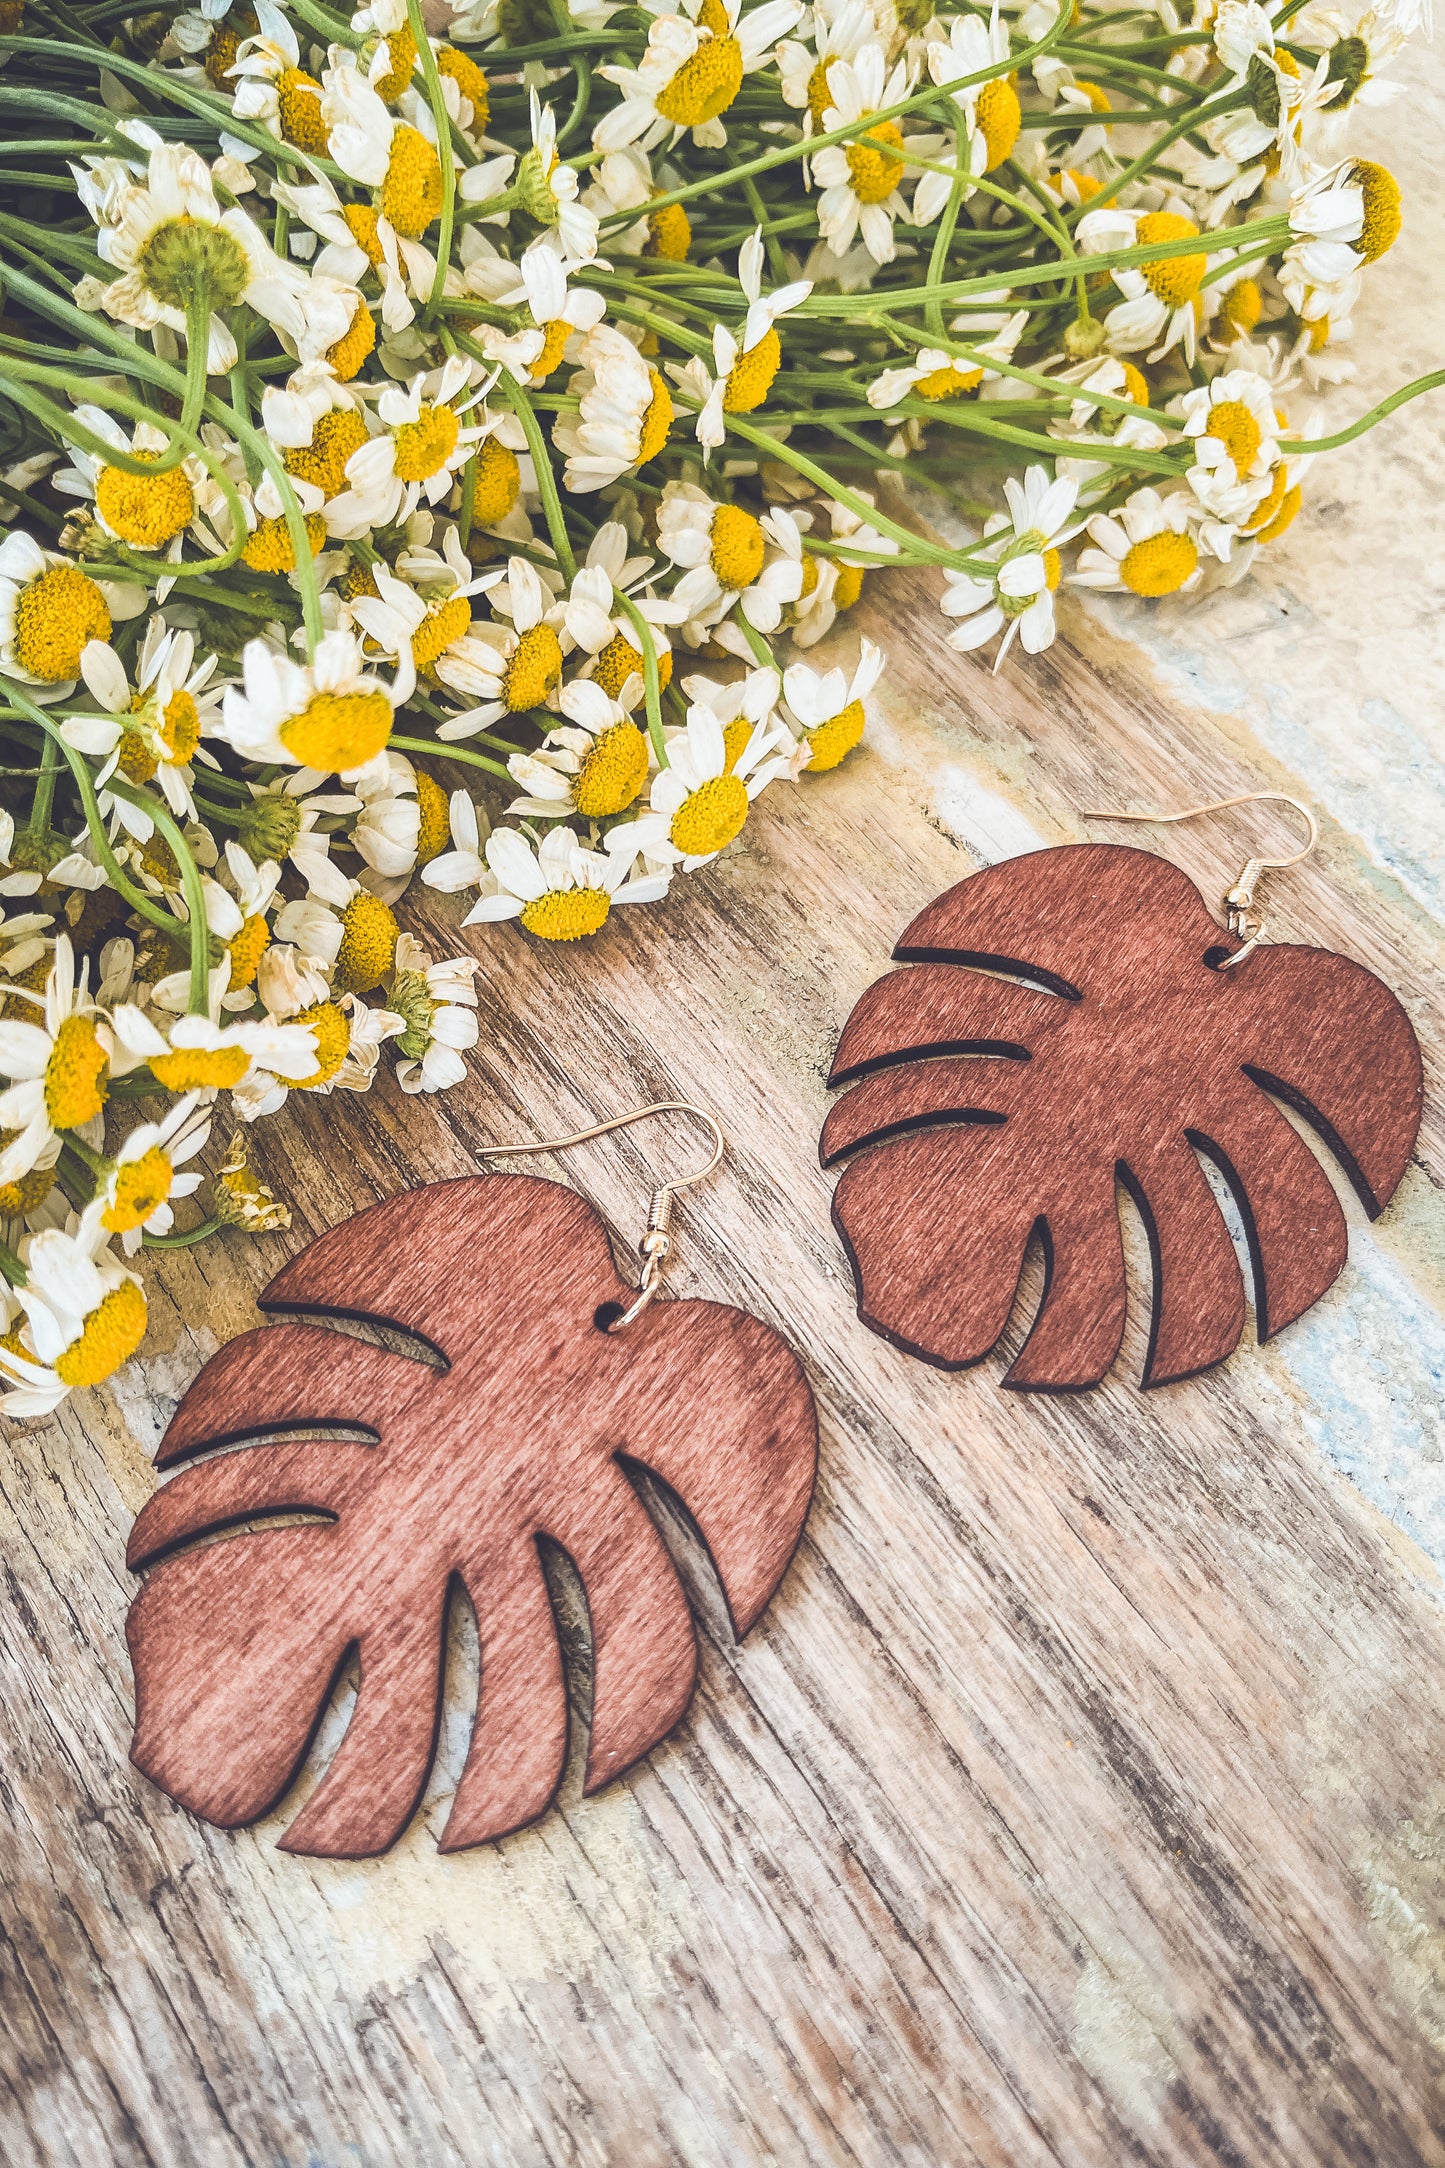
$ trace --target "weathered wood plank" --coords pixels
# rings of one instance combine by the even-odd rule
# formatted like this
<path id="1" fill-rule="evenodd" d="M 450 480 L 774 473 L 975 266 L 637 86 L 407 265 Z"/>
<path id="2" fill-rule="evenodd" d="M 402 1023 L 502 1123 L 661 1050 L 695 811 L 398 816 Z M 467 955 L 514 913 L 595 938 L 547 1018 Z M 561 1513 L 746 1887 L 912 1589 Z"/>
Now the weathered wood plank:
<path id="1" fill-rule="evenodd" d="M 946 1375 L 902 1356 L 859 1325 L 815 1150 L 835 1036 L 911 914 L 989 854 L 1082 836 L 1080 804 L 1174 802 L 1290 780 L 1237 725 L 1203 725 L 1095 628 L 999 680 L 947 651 L 938 621 L 903 578 L 878 585 L 872 627 L 901 661 L 872 743 L 839 775 L 765 799 L 740 848 L 658 914 L 627 913 L 580 954 L 478 928 L 482 1036 L 473 1080 L 441 1106 L 392 1092 L 307 1104 L 258 1138 L 264 1172 L 297 1208 L 290 1236 L 166 1256 L 154 1275 L 155 1351 L 90 1402 L 8 1440 L 0 1471 L 9 1629 L 0 1653 L 3 1767 L 0 2155 L 20 2163 L 713 2163 L 1203 2164 L 1335 2168 L 1439 2162 L 1445 1981 L 1439 1862 L 1445 1855 L 1445 1620 L 1418 1555 L 1331 1469 L 1309 1434 L 1289 1333 L 1198 1380 L 1139 1394 L 1148 1307 L 1143 1232 L 1125 1215 L 1132 1294 L 1120 1364 L 1094 1395 L 1059 1398 L 1001 1393 L 996 1367 Z M 733 1140 L 724 1170 L 678 1202 L 676 1289 L 751 1309 L 799 1351 L 819 1401 L 821 1462 L 814 1514 L 781 1593 L 740 1651 L 704 1573 L 701 1684 L 682 1729 L 618 1786 L 584 1801 L 575 1745 L 559 1811 L 494 1848 L 442 1858 L 433 1849 L 464 1755 L 471 1630 L 455 1617 L 442 1761 L 414 1830 L 382 1861 L 298 1861 L 275 1850 L 284 1817 L 229 1836 L 190 1820 L 130 1770 L 123 1545 L 168 1408 L 219 1343 L 258 1321 L 253 1296 L 289 1254 L 363 1204 L 468 1166 L 481 1144 L 554 1132 L 664 1094 L 714 1106 Z M 1428 1085 L 1442 1042 L 1441 929 L 1329 825 L 1318 861 L 1279 878 L 1269 898 L 1279 934 L 1355 956 L 1398 992 L 1426 1049 Z M 1430 1097 L 1413 1169 L 1375 1230 L 1346 1197 L 1352 1239 L 1428 1287 L 1425 1227 L 1445 1177 L 1439 1097 Z M 652 1170 L 668 1171 L 668 1138 L 608 1137 L 558 1167 L 607 1217 L 627 1276 Z M 1168 831 L 1167 852 L 1212 896 L 1239 870 L 1238 826 Z M 1350 1267 L 1298 1332 L 1335 1333 L 1345 1361 L 1357 1328 Z M 450 953 L 457 912 L 436 902 L 422 931 Z M 1017 1351 L 1039 1286 L 1035 1266 L 1003 1347 Z"/>

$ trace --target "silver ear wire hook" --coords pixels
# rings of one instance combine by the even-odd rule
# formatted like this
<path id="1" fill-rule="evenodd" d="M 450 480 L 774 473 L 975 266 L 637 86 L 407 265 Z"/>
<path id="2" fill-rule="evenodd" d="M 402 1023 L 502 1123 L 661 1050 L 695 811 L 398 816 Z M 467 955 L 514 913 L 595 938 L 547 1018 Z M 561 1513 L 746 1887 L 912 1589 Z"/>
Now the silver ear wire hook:
<path id="1" fill-rule="evenodd" d="M 674 1112 L 690 1114 L 704 1124 L 712 1135 L 714 1151 L 703 1166 L 660 1185 L 653 1193 L 641 1246 L 644 1258 L 636 1300 L 607 1329 L 616 1331 L 638 1319 L 660 1289 L 664 1267 L 672 1249 L 671 1227 L 672 1199 L 677 1192 L 705 1178 L 719 1166 L 727 1146 L 724 1134 L 712 1114 L 690 1102 L 670 1101 L 650 1104 L 563 1137 L 532 1143 L 499 1145 L 482 1149 L 476 1156 L 483 1160 L 498 1156 L 527 1156 L 563 1150 L 651 1117 Z"/>
<path id="2" fill-rule="evenodd" d="M 1296 865 L 1314 850 L 1319 840 L 1318 820 L 1309 808 L 1288 794 L 1275 791 L 1252 791 L 1173 813 L 1152 812 L 1144 813 L 1102 808 L 1081 813 L 1083 820 L 1112 820 L 1164 825 L 1181 822 L 1249 803 L 1274 802 L 1291 807 L 1306 822 L 1307 840 L 1297 851 L 1285 857 L 1250 857 L 1224 899 L 1229 930 L 1244 941 L 1239 951 L 1223 959 L 1220 968 L 1231 968 L 1243 962 L 1264 939 L 1265 922 L 1253 909 L 1257 885 L 1265 873 Z"/>

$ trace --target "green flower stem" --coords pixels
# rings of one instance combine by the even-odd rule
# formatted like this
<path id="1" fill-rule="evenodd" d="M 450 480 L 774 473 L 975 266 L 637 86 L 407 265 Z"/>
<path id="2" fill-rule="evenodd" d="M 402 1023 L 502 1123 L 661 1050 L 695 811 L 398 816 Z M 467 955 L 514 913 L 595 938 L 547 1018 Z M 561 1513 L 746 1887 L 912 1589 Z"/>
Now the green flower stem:
<path id="1" fill-rule="evenodd" d="M 365 41 L 351 26 L 350 22 L 318 4 L 318 0 L 289 0 L 293 12 L 329 44 L 337 44 L 353 51 L 360 51 Z"/>
<path id="2" fill-rule="evenodd" d="M 18 1288 L 24 1287 L 28 1281 L 27 1269 L 15 1252 L 0 1241 L 0 1271 L 11 1286 Z"/>
<path id="3" fill-rule="evenodd" d="M 175 1249 L 187 1248 L 204 1240 L 221 1227 L 222 1223 L 218 1217 L 209 1216 L 194 1228 L 185 1232 L 160 1235 L 142 1231 L 142 1246 L 146 1248 Z"/>
<path id="4" fill-rule="evenodd" d="M 1340 448 L 1353 442 L 1400 407 L 1423 394 L 1445 385 L 1445 370 L 1436 370 L 1397 390 L 1345 429 L 1331 436 L 1305 440 L 1280 440 L 1279 450 L 1287 456 L 1303 457 Z"/>
<path id="5" fill-rule="evenodd" d="M 425 314 L 432 315 L 443 296 L 450 261 L 456 208 L 456 161 L 452 143 L 451 126 L 434 51 L 427 32 L 419 0 L 406 0 L 407 17 L 437 134 L 437 153 L 441 169 L 442 197 L 435 272 Z"/>
<path id="6" fill-rule="evenodd" d="M 388 742 L 391 747 L 407 752 L 422 753 L 441 760 L 455 760 L 484 770 L 515 787 L 515 781 L 506 766 L 481 754 L 471 751 L 465 743 L 423 739 L 394 733 Z"/>
<path id="7" fill-rule="evenodd" d="M 535 412 L 526 394 L 509 372 L 504 371 L 498 386 L 520 421 L 527 438 L 549 534 L 558 562 L 569 585 L 576 575 L 576 563 L 569 539 L 548 446 Z"/>
<path id="8" fill-rule="evenodd" d="M 54 739 L 47 737 L 41 749 L 41 766 L 32 800 L 30 825 L 33 830 L 43 833 L 50 829 L 56 777 L 61 763 Z"/>
<path id="9" fill-rule="evenodd" d="M 656 645 L 652 629 L 633 600 L 619 591 L 614 597 L 619 609 L 627 618 L 637 636 L 639 648 L 644 660 L 644 688 L 649 737 L 660 767 L 668 766 L 661 713 L 660 684 Z"/>
<path id="10" fill-rule="evenodd" d="M 324 632 L 320 600 L 320 590 L 303 513 L 284 465 L 269 440 L 216 397 L 206 400 L 206 411 L 213 420 L 230 429 L 269 474 L 277 490 L 295 559 L 295 576 L 301 602 L 307 641 L 308 662 L 313 658 Z"/>
<path id="11" fill-rule="evenodd" d="M 884 320 L 901 338 L 917 348 L 926 343 L 936 345 L 975 366 L 986 366 L 1002 376 L 1053 392 L 1060 408 L 1070 408 L 1076 398 L 1083 397 L 1102 410 L 1123 416 L 1132 414 L 1151 420 L 1165 428 L 1178 429 L 1178 418 L 1123 398 L 1096 392 L 1083 393 L 1080 387 L 1061 384 L 1058 379 L 1013 363 L 1005 363 L 984 355 L 977 349 L 944 336 L 926 340 L 910 327 Z M 1101 353 L 1100 361 L 1110 357 Z"/>

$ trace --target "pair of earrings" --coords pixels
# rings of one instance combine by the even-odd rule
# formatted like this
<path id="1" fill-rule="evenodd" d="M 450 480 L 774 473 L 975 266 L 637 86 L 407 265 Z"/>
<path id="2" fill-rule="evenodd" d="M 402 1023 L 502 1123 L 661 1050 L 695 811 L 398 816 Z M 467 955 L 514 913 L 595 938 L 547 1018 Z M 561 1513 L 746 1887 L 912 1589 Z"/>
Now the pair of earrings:
<path id="1" fill-rule="evenodd" d="M 712 1157 L 654 1193 L 637 1289 L 623 1286 L 596 1210 L 561 1184 L 517 1173 L 437 1183 L 382 1201 L 320 1238 L 281 1271 L 261 1300 L 294 1320 L 240 1336 L 209 1362 L 181 1403 L 156 1456 L 167 1468 L 218 1446 L 270 1437 L 282 1442 L 212 1456 L 168 1481 L 135 1522 L 127 1561 L 150 1571 L 126 1624 L 138 1691 L 134 1763 L 177 1802 L 223 1828 L 256 1821 L 291 1788 L 346 1662 L 359 1661 L 358 1703 L 324 1778 L 287 1830 L 283 1850 L 353 1859 L 387 1850 L 415 1813 L 436 1753 L 449 1590 L 460 1581 L 477 1615 L 483 1687 L 467 1758 L 440 1842 L 449 1851 L 495 1839 L 537 1818 L 555 1797 L 567 1753 L 567 1694 L 537 1537 L 567 1551 L 587 1592 L 596 1676 L 585 1788 L 595 1792 L 650 1750 L 678 1723 L 693 1693 L 697 1650 L 688 1599 L 628 1471 L 658 1477 L 690 1510 L 718 1570 L 735 1634 L 744 1635 L 778 1586 L 806 1522 L 818 1454 L 813 1396 L 797 1359 L 770 1326 L 728 1305 L 685 1299 L 652 1308 L 671 1247 L 671 1198 L 721 1162 L 723 1133 L 704 1110 L 669 1100 L 549 1143 L 495 1147 L 483 1158 L 559 1150 L 656 1114 L 690 1112 L 710 1129 Z M 1318 836 L 1312 815 L 1307 843 L 1289 859 L 1252 859 L 1227 899 L 1226 935 L 1187 876 L 1160 857 L 1115 845 L 1069 845 L 1006 861 L 968 878 L 920 913 L 844 1026 L 831 1081 L 850 1086 L 823 1126 L 823 1164 L 850 1160 L 833 1202 L 867 1324 L 910 1352 L 949 1368 L 981 1360 L 1006 1328 L 1030 1236 L 1042 1234 L 1048 1276 L 1035 1324 L 1005 1383 L 1049 1391 L 1094 1385 L 1118 1355 L 1126 1301 L 1115 1184 L 1138 1202 L 1153 1252 L 1154 1312 L 1144 1382 L 1156 1386 L 1220 1362 L 1239 1340 L 1245 1296 L 1234 1248 L 1199 1159 L 1211 1160 L 1235 1196 L 1249 1241 L 1261 1338 L 1318 1300 L 1345 1261 L 1345 1225 L 1330 1184 L 1274 1101 L 1282 1098 L 1318 1130 L 1374 1215 L 1402 1177 L 1420 1120 L 1420 1052 L 1400 1004 L 1369 971 L 1332 951 L 1263 943 L 1253 892 L 1262 873 L 1302 858 Z M 409 1354 L 302 1321 L 306 1316 L 361 1319 L 405 1336 Z M 292 1524 L 241 1537 L 247 1523 L 284 1513 Z"/>

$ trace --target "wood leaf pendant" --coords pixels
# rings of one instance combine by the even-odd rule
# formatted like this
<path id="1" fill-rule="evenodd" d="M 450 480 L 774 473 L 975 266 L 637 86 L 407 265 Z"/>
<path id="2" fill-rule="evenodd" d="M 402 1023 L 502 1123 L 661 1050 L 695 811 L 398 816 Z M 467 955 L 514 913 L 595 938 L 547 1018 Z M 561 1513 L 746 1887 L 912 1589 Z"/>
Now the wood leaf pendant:
<path id="1" fill-rule="evenodd" d="M 1239 1342 L 1246 1300 L 1235 1248 L 1198 1156 L 1211 1160 L 1232 1192 L 1246 1229 L 1261 1340 L 1301 1316 L 1333 1283 L 1346 1258 L 1346 1225 L 1329 1180 L 1270 1095 L 1296 1110 L 1335 1156 L 1373 1218 L 1402 1179 L 1419 1126 L 1423 1082 L 1418 1044 L 1401 1004 L 1366 968 L 1326 949 L 1264 945 L 1234 969 L 1217 968 L 1234 947 L 1185 873 L 1155 854 L 1115 845 L 1075 845 L 1015 857 L 969 877 L 927 906 L 893 950 L 903 968 L 876 981 L 856 1004 L 840 1039 L 830 1082 L 853 1085 L 823 1126 L 823 1165 L 854 1155 L 837 1188 L 832 1212 L 855 1269 L 862 1321 L 902 1348 L 946 1369 L 977 1363 L 995 1346 L 1009 1319 L 1030 1234 L 1042 1234 L 1046 1287 L 1031 1333 L 1003 1382 L 1013 1387 L 1063 1391 L 1097 1385 L 1119 1354 L 1127 1297 L 1115 1183 L 1123 1182 L 1142 1213 L 1153 1255 L 1153 1316 L 1143 1383 L 1157 1387 L 1220 1363 Z"/>
<path id="2" fill-rule="evenodd" d="M 481 1693 L 468 1755 L 440 1844 L 450 1851 L 500 1837 L 544 1813 L 563 1774 L 568 1724 L 564 1672 L 536 1538 L 549 1536 L 571 1556 L 586 1591 L 596 1671 L 586 1791 L 616 1778 L 679 1723 L 693 1694 L 697 1655 L 690 1606 L 664 1546 L 626 1471 L 631 1461 L 656 1474 L 688 1507 L 719 1571 L 735 1633 L 745 1634 L 778 1586 L 805 1525 L 816 1467 L 815 1404 L 799 1363 L 772 1328 L 736 1309 L 703 1300 L 661 1300 L 615 1336 L 598 1321 L 629 1301 L 599 1215 L 575 1192 L 538 1177 L 492 1175 L 431 1184 L 373 1206 L 311 1244 L 267 1288 L 262 1308 L 382 1322 L 412 1336 L 433 1359 L 415 1359 L 316 1323 L 288 1322 L 244 1333 L 208 1362 L 180 1404 L 156 1457 L 165 1467 L 215 1447 L 271 1437 L 207 1459 L 164 1484 L 135 1522 L 127 1562 L 149 1571 L 126 1626 L 136 1679 L 135 1765 L 182 1806 L 224 1828 L 253 1822 L 279 1802 L 300 1770 L 342 1664 L 356 1651 L 361 1685 L 348 1727 L 327 1772 L 282 1841 L 289 1851 L 354 1859 L 385 1851 L 414 1815 L 432 1764 L 439 1725 L 448 1584 L 459 1576 L 477 1613 Z M 266 1529 L 266 1515 L 312 1516 Z"/>

